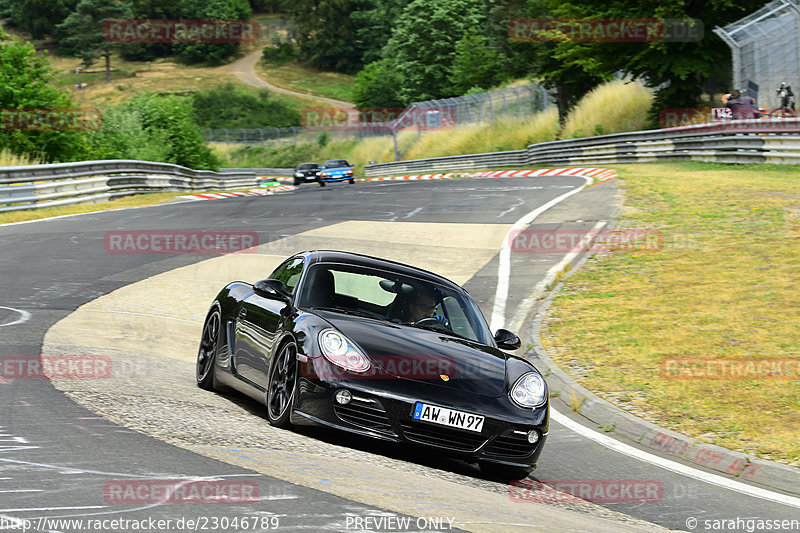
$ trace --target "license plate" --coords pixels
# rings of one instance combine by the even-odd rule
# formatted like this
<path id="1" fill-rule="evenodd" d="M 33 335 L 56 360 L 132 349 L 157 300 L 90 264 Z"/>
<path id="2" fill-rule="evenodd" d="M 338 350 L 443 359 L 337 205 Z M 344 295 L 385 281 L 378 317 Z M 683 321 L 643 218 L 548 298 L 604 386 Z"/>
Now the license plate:
<path id="1" fill-rule="evenodd" d="M 461 411 L 446 408 L 428 404 L 417 402 L 413 413 L 413 419 L 476 432 L 481 432 L 484 421 L 484 416 L 472 414 Z"/>

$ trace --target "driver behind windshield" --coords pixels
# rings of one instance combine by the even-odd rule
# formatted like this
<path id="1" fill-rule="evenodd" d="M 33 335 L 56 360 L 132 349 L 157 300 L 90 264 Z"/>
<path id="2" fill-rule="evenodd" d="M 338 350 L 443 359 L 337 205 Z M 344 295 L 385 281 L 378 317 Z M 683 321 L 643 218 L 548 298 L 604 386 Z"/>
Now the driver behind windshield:
<path id="1" fill-rule="evenodd" d="M 423 287 L 417 287 L 413 292 L 403 298 L 404 302 L 400 309 L 400 317 L 401 322 L 409 324 L 415 324 L 426 319 L 433 319 L 444 325 L 449 326 L 448 321 L 434 312 L 438 302 L 433 290 Z"/>

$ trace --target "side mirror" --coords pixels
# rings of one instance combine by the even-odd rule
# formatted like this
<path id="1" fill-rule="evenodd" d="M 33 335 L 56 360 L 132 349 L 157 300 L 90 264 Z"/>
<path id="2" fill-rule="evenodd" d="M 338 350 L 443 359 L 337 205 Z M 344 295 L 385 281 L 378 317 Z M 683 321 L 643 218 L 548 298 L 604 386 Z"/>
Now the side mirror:
<path id="1" fill-rule="evenodd" d="M 285 284 L 281 281 L 273 279 L 267 279 L 256 282 L 253 286 L 254 292 L 259 296 L 271 299 L 288 302 L 291 300 L 291 295 L 287 290 Z"/>
<path id="2" fill-rule="evenodd" d="M 521 341 L 519 337 L 511 331 L 503 329 L 498 329 L 494 336 L 494 339 L 500 349 L 513 350 L 520 348 L 521 344 Z"/>

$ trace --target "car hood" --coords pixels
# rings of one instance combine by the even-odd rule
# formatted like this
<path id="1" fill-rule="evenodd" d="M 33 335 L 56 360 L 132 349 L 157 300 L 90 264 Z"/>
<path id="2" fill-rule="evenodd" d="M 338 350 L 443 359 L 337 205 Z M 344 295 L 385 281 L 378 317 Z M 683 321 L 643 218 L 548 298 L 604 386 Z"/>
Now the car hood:
<path id="1" fill-rule="evenodd" d="M 370 358 L 374 368 L 370 375 L 377 377 L 383 376 L 422 382 L 439 387 L 468 391 L 481 396 L 498 397 L 505 391 L 507 355 L 498 349 L 440 332 L 371 319 L 320 311 L 318 314 L 362 348 Z"/>

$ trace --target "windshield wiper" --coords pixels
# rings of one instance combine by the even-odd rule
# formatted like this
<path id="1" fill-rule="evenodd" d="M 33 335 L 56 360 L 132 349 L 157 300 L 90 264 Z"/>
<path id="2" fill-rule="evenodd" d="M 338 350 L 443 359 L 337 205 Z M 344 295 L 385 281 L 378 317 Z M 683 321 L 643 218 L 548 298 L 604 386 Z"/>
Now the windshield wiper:
<path id="1" fill-rule="evenodd" d="M 310 307 L 314 310 L 318 310 L 336 312 L 343 314 L 368 318 L 377 319 L 381 319 L 372 314 L 352 309 L 339 307 Z"/>
<path id="2" fill-rule="evenodd" d="M 436 324 L 426 325 L 412 325 L 412 327 L 431 331 L 436 332 L 446 333 L 446 334 L 466 340 L 475 342 L 474 340 L 454 332 L 446 326 L 437 322 Z"/>

